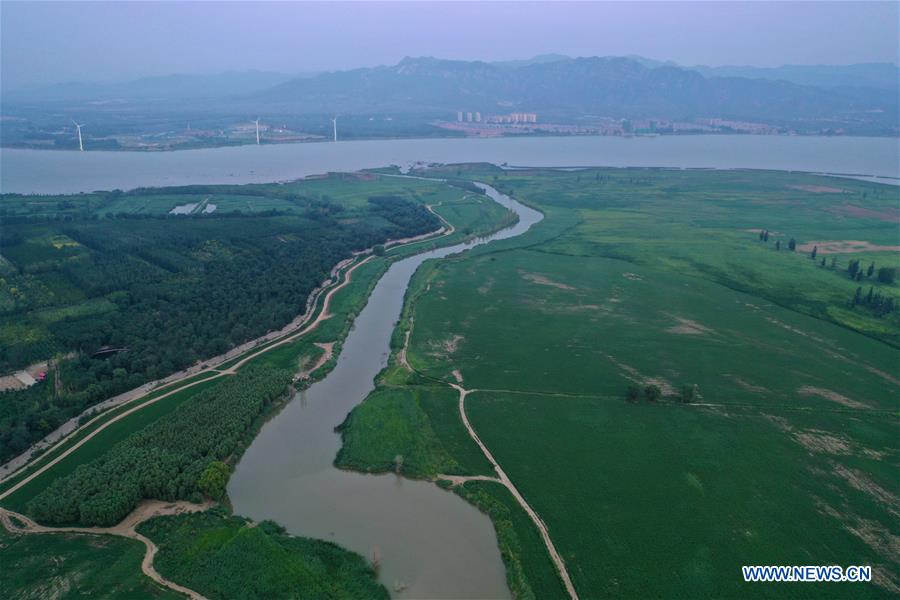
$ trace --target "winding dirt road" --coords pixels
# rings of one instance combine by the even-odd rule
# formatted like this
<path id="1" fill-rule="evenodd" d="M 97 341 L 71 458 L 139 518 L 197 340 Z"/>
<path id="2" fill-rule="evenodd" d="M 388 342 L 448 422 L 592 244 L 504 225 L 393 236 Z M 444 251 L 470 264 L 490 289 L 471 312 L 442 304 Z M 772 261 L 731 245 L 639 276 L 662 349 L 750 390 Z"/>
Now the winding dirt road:
<path id="1" fill-rule="evenodd" d="M 170 502 L 154 501 L 142 501 L 136 509 L 121 522 L 113 527 L 46 527 L 36 523 L 24 515 L 0 508 L 0 520 L 7 531 L 14 535 L 27 534 L 47 534 L 72 533 L 92 535 L 109 535 L 138 540 L 144 544 L 146 549 L 141 566 L 142 572 L 160 585 L 186 595 L 193 600 L 207 600 L 204 596 L 188 588 L 168 580 L 156 571 L 153 565 L 158 548 L 153 541 L 137 532 L 136 528 L 140 523 L 157 516 L 165 516 L 203 511 L 211 507 L 213 503 L 195 504 L 184 502 Z"/>

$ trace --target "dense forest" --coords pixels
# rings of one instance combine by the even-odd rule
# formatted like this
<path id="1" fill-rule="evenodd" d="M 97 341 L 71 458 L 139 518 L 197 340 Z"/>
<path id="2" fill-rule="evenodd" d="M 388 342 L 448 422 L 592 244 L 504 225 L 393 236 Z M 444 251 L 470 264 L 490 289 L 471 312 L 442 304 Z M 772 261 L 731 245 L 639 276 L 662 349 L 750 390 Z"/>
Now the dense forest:
<path id="1" fill-rule="evenodd" d="M 198 501 L 205 495 L 221 496 L 223 489 L 219 475 L 225 465 L 240 452 L 257 420 L 278 399 L 286 396 L 292 373 L 259 367 L 246 369 L 216 386 L 201 392 L 172 413 L 128 437 L 93 462 L 80 466 L 70 475 L 57 479 L 29 503 L 28 512 L 43 523 L 78 523 L 89 526 L 110 526 L 119 522 L 134 509 L 141 499 L 149 498 L 173 501 L 181 499 Z"/>
<path id="2" fill-rule="evenodd" d="M 53 377 L 29 389 L 2 393 L 0 405 L 0 460 L 10 458 L 92 404 L 226 351 L 233 346 L 279 328 L 303 312 L 308 294 L 325 280 L 334 265 L 352 253 L 392 239 L 436 230 L 441 222 L 418 202 L 397 194 L 380 194 L 354 202 L 338 202 L 324 195 L 309 196 L 259 185 L 255 186 L 202 186 L 54 197 L 0 196 L 5 226 L 0 251 L 0 375 L 41 360 L 74 353 L 74 357 L 59 361 Z M 167 207 L 214 192 L 220 207 L 253 206 L 255 213 L 240 209 L 172 216 Z M 146 212 L 158 200 L 166 210 Z M 341 192 L 340 180 L 332 186 Z"/>
<path id="3" fill-rule="evenodd" d="M 329 542 L 287 535 L 283 528 L 268 520 L 254 526 L 244 519 L 228 515 L 222 508 L 215 508 L 206 512 L 151 519 L 140 526 L 139 531 L 159 545 L 154 567 L 166 577 L 183 584 L 211 599 L 302 598 L 340 599 L 347 598 L 388 599 L 387 590 L 377 582 L 375 571 L 363 558 Z"/>

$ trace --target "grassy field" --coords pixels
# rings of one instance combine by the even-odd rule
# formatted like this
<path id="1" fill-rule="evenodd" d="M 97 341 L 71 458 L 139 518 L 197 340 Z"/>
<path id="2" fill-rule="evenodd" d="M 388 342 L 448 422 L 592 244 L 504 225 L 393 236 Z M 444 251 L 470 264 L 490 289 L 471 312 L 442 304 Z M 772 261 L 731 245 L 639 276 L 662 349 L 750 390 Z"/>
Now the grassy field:
<path id="1" fill-rule="evenodd" d="M 384 472 L 399 468 L 404 475 L 412 477 L 430 477 L 440 474 L 492 474 L 492 468 L 475 445 L 470 442 L 458 417 L 457 393 L 446 387 L 418 387 L 409 386 L 401 388 L 383 387 L 371 395 L 354 411 L 344 426 L 343 447 L 336 459 L 336 465 L 342 468 L 376 472 Z M 402 465 L 397 465 L 396 456 L 403 457 Z"/>
<path id="2" fill-rule="evenodd" d="M 185 534 L 186 529 L 166 529 L 167 541 L 177 542 L 176 546 L 170 546 L 169 563 L 165 552 L 160 554 L 161 564 L 199 566 L 189 560 L 199 559 L 204 564 L 242 564 L 232 572 L 247 580 L 249 570 L 270 568 L 260 586 L 304 582 L 301 588 L 279 588 L 322 592 L 322 586 L 329 587 L 326 597 L 373 597 L 384 593 L 380 585 L 362 592 L 352 585 L 375 586 L 366 571 L 369 567 L 351 568 L 345 556 L 354 557 L 329 544 L 296 538 L 286 543 L 274 525 L 268 525 L 262 538 L 257 534 L 264 528 L 246 528 L 238 519 L 216 523 L 188 523 L 191 534 L 196 534 L 198 527 L 213 527 L 207 532 L 224 545 L 208 556 L 198 556 L 196 547 L 185 556 L 184 540 L 176 537 Z M 294 342 L 280 346 L 248 362 L 247 366 L 296 369 L 300 364 L 314 362 L 323 351 L 312 342 L 337 342 L 335 351 L 352 323 L 352 319 L 365 304 L 370 290 L 393 259 L 418 251 L 419 246 L 394 248 L 387 257 L 376 257 L 354 271 L 352 282 L 333 297 L 330 312 L 334 315 L 308 336 Z M 123 419 L 97 435 L 68 457 L 5 500 L 3 505 L 15 510 L 24 510 L 28 502 L 60 477 L 73 473 L 78 466 L 85 465 L 105 456 L 109 449 L 188 402 L 200 391 L 221 381 L 216 380 L 187 389 Z M 440 188 L 439 193 L 423 194 L 423 200 L 437 205 L 437 210 L 456 227 L 458 232 L 439 241 L 445 244 L 495 229 L 503 223 L 507 213 L 481 197 Z M 237 589 L 231 584 L 221 588 L 220 572 L 204 568 L 195 582 L 196 573 L 179 572 L 171 576 L 181 583 L 193 582 L 209 592 L 210 597 L 220 597 L 223 589 Z M 262 552 L 259 564 L 245 564 L 248 554 L 256 556 Z M 230 529 L 233 538 L 223 539 L 225 529 Z M 18 481 L 17 477 L 6 482 L 2 490 Z M 203 573 L 213 572 L 217 577 L 203 579 Z M 45 458 L 53 458 L 60 451 L 51 451 Z M 320 371 L 330 369 L 332 363 L 326 363 Z M 34 543 L 38 549 L 42 538 L 35 538 Z M 73 437 L 73 441 L 81 438 L 88 431 Z M 150 397 L 163 393 L 166 388 L 153 393 Z M 212 549 L 204 544 L 204 551 Z M 109 413 L 116 414 L 124 408 Z"/>
<path id="3" fill-rule="evenodd" d="M 472 448 L 454 411 L 426 413 L 422 408 L 448 393 L 435 382 L 453 380 L 456 369 L 471 390 L 466 409 L 478 434 L 547 525 L 581 597 L 737 597 L 753 593 L 768 597 L 888 597 L 900 591 L 898 449 L 898 315 L 849 306 L 856 286 L 871 286 L 887 297 L 897 297 L 898 286 L 864 276 L 852 282 L 845 268 L 854 253 L 831 253 L 824 268 L 805 253 L 787 251 L 788 242 L 855 240 L 869 243 L 863 260 L 896 267 L 898 252 L 870 248 L 897 245 L 897 187 L 786 173 L 599 170 L 572 173 L 529 171 L 506 174 L 476 166 L 468 172 L 543 210 L 547 218 L 525 235 L 441 262 L 416 276 L 398 333 L 412 327 L 407 357 L 419 375 L 403 374 L 395 358 L 375 393 L 348 418 L 341 461 L 362 470 L 385 469 L 387 458 L 402 451 L 411 475 L 427 476 L 454 459 L 462 466 Z M 752 585 L 741 582 L 741 564 L 804 564 L 873 565 L 875 584 Z M 521 541 L 504 555 L 510 575 L 522 566 L 528 580 L 555 581 L 542 544 L 528 521 L 497 518 L 497 531 L 511 527 Z M 629 386 L 658 386 L 663 397 L 656 401 L 624 399 Z M 560 597 L 560 591 L 534 583 L 548 597 Z M 759 228 L 771 231 L 768 243 L 758 240 Z M 686 389 L 694 391 L 690 403 L 681 402 Z M 476 475 L 477 465 L 460 470 Z"/>
<path id="4" fill-rule="evenodd" d="M 0 589 L 4 598 L 11 600 L 26 600 L 96 598 L 100 597 L 121 600 L 138 598 L 167 600 L 182 599 L 182 595 L 159 586 L 141 572 L 140 565 L 145 552 L 144 546 L 139 541 L 110 536 L 94 536 L 71 534 L 49 535 L 12 535 L 0 526 Z"/>
<path id="5" fill-rule="evenodd" d="M 211 599 L 306 598 L 354 599 L 359 598 L 388 598 L 387 591 L 376 581 L 374 570 L 363 558 L 328 542 L 290 536 L 270 520 L 257 525 L 215 509 L 207 512 L 156 518 L 141 525 L 138 531 L 154 541 L 160 547 L 154 564 L 163 576 L 183 584 Z"/>

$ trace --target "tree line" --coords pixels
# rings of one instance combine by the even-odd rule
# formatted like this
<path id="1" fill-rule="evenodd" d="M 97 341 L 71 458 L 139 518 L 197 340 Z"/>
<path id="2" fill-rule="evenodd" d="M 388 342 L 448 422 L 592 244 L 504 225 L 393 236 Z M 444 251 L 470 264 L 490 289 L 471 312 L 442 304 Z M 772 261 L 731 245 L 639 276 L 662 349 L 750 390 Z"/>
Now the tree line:
<path id="1" fill-rule="evenodd" d="M 625 399 L 631 403 L 637 403 L 642 399 L 650 403 L 654 403 L 660 401 L 663 396 L 662 390 L 658 385 L 650 383 L 643 386 L 635 384 L 631 384 L 626 388 Z M 698 386 L 695 384 L 683 384 L 675 397 L 680 402 L 686 404 L 694 402 L 699 396 Z"/>
<path id="2" fill-rule="evenodd" d="M 290 371 L 250 367 L 214 386 L 200 392 L 171 413 L 116 444 L 98 459 L 78 467 L 73 473 L 57 479 L 28 503 L 27 512 L 41 522 L 57 524 L 78 523 L 88 526 L 109 526 L 119 522 L 143 499 L 178 500 L 200 500 L 204 491 L 223 492 L 226 479 L 221 468 L 241 450 L 254 426 L 276 401 L 287 393 L 291 379 Z"/>
<path id="3" fill-rule="evenodd" d="M 4 241 L 4 257 L 14 257 L 18 272 L 0 278 L 0 289 L 17 288 L 12 304 L 0 304 L 0 329 L 20 332 L 11 343 L 0 344 L 0 372 L 9 372 L 59 351 L 76 351 L 77 357 L 60 363 L 60 390 L 41 384 L 27 390 L 4 392 L 0 404 L 0 460 L 13 456 L 73 416 L 104 399 L 185 368 L 283 326 L 305 310 L 306 297 L 329 276 L 332 266 L 355 252 L 395 238 L 412 236 L 436 230 L 441 222 L 420 204 L 400 197 L 374 197 L 365 207 L 346 214 L 341 206 L 321 199 L 302 215 L 234 219 L 112 220 L 104 219 L 9 227 L 13 239 Z M 40 311 L 59 302 L 82 302 L 93 299 L 104 300 L 103 310 L 69 315 L 47 322 Z M 61 233 L 79 245 L 49 251 L 31 241 Z M 129 349 L 111 356 L 91 358 L 91 354 L 103 346 Z"/>

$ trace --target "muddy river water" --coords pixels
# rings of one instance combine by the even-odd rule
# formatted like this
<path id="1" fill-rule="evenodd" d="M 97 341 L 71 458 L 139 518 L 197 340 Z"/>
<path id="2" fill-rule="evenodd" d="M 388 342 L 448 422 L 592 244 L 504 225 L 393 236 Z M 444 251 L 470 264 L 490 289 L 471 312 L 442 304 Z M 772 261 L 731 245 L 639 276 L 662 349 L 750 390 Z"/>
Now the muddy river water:
<path id="1" fill-rule="evenodd" d="M 404 295 L 413 273 L 424 260 L 444 257 L 490 241 L 520 235 L 542 218 L 542 214 L 484 185 L 489 197 L 518 214 L 519 222 L 486 238 L 418 254 L 394 263 L 377 284 L 347 338 L 333 372 L 298 395 L 262 429 L 237 466 L 227 489 L 236 513 L 258 520 L 273 519 L 294 534 L 331 540 L 370 559 L 377 553 L 380 564 L 380 579 L 395 597 L 406 598 L 508 598 L 509 593 L 493 527 L 488 517 L 451 492 L 444 491 L 431 482 L 406 480 L 393 474 L 369 475 L 335 469 L 333 462 L 341 443 L 333 428 L 374 388 L 374 377 L 388 362 L 390 337 L 401 312 Z"/>

